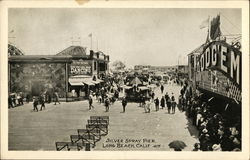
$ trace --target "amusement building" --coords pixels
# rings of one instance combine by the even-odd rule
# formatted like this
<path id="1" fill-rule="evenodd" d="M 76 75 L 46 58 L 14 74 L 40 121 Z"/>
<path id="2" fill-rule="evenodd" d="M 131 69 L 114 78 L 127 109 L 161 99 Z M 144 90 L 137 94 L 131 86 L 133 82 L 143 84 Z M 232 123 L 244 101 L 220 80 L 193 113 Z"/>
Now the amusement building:
<path id="1" fill-rule="evenodd" d="M 91 49 L 89 54 L 87 54 L 86 48 L 79 46 L 71 46 L 58 53 L 55 55 L 26 55 L 19 49 L 12 44 L 8 44 L 8 65 L 9 93 L 17 93 L 21 92 L 24 96 L 28 94 L 30 97 L 39 95 L 43 92 L 49 93 L 58 92 L 60 98 L 67 101 L 71 98 L 75 98 L 86 97 L 89 93 L 89 91 L 94 89 L 102 84 L 107 76 L 109 68 L 109 56 L 100 51 L 96 52 Z"/>

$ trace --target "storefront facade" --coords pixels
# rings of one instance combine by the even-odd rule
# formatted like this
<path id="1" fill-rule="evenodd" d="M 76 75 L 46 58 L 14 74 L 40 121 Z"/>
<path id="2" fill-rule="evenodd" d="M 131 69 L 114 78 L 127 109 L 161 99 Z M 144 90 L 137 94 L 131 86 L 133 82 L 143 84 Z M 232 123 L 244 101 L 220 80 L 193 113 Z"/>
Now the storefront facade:
<path id="1" fill-rule="evenodd" d="M 8 66 L 9 74 L 9 93 L 17 92 L 21 92 L 25 94 L 29 94 L 33 96 L 37 96 L 41 94 L 41 92 L 52 92 L 57 91 L 62 99 L 72 95 L 71 94 L 72 90 L 78 93 L 77 97 L 81 96 L 79 91 L 84 91 L 87 86 L 93 86 L 101 82 L 104 77 L 108 74 L 108 70 L 109 56 L 99 52 L 90 51 L 90 55 L 87 55 L 84 48 L 79 49 L 79 45 L 76 52 L 76 47 L 71 46 L 63 51 L 56 55 L 50 56 L 52 55 L 39 56 L 41 55 L 31 55 L 9 56 L 9 62 Z M 77 50 L 79 52 L 76 54 Z"/>

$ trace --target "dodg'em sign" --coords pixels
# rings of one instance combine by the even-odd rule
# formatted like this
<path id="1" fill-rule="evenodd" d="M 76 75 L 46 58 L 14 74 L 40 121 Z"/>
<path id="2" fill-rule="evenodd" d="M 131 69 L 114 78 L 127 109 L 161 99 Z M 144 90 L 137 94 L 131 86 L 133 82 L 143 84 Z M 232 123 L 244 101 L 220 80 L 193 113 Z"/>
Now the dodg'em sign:
<path id="1" fill-rule="evenodd" d="M 201 72 L 207 69 L 213 69 L 221 71 L 221 72 L 234 81 L 239 88 L 240 88 L 241 84 L 241 60 L 242 62 L 241 56 L 241 52 L 237 49 L 234 48 L 228 44 L 224 42 L 219 41 L 215 41 L 210 43 L 204 48 L 204 50 L 202 54 L 201 54 L 199 59 L 197 63 L 197 71 L 201 71 Z"/>

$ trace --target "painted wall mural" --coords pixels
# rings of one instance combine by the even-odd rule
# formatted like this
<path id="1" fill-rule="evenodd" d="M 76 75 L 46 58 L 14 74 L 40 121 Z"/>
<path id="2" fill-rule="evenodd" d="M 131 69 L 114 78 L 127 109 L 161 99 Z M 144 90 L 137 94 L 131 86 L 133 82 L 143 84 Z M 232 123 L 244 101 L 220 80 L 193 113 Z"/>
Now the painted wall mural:
<path id="1" fill-rule="evenodd" d="M 45 91 L 52 92 L 56 91 L 58 92 L 60 97 L 65 97 L 65 84 L 66 78 L 65 71 L 66 73 L 65 67 L 65 63 L 13 63 L 11 64 L 10 65 L 10 75 L 9 79 L 10 83 L 10 92 L 22 92 L 26 94 L 38 95 Z"/>

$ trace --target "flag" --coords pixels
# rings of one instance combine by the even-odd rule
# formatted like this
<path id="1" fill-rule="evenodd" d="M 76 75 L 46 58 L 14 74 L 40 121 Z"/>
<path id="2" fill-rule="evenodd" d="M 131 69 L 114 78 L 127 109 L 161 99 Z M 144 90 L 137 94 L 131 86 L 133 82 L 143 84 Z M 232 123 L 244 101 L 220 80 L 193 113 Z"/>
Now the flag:
<path id="1" fill-rule="evenodd" d="M 92 37 L 92 33 L 91 32 L 88 36 L 88 37 Z"/>
<path id="2" fill-rule="evenodd" d="M 208 27 L 209 22 L 209 18 L 208 18 L 202 22 L 199 27 L 201 29 Z"/>
<path id="3" fill-rule="evenodd" d="M 216 15 L 218 16 L 212 19 L 214 20 L 211 21 L 210 34 L 210 38 L 213 40 L 217 40 L 215 39 L 221 35 L 220 24 L 220 15 Z"/>

